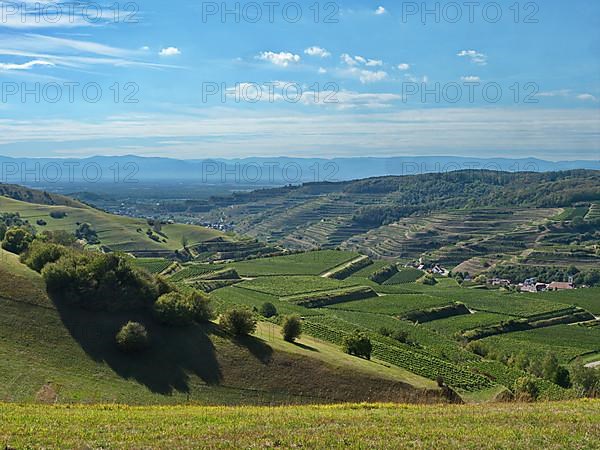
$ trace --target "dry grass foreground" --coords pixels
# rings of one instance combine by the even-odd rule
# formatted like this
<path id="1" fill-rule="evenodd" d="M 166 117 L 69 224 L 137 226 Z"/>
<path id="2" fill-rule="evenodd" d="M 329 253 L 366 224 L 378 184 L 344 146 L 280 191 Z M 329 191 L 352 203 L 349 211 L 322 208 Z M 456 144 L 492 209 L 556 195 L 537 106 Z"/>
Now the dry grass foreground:
<path id="1" fill-rule="evenodd" d="M 446 405 L 425 406 L 381 404 L 377 405 L 351 404 L 332 406 L 254 407 L 210 407 L 194 406 L 148 407 L 63 405 L 59 406 L 0 404 L 0 443 L 8 448 L 246 448 L 387 448 L 536 449 L 600 449 L 600 401 L 578 401 L 528 404 Z"/>

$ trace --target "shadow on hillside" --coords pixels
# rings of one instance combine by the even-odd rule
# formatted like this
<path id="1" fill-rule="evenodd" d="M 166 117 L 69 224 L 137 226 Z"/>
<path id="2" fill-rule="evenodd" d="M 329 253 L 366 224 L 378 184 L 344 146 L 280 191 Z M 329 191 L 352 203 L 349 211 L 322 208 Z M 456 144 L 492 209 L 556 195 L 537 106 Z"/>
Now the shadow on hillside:
<path id="1" fill-rule="evenodd" d="M 264 364 L 269 364 L 272 360 L 273 349 L 269 345 L 263 341 L 253 336 L 244 336 L 242 337 L 235 338 L 233 342 L 237 345 L 246 349 L 258 360 Z"/>
<path id="2" fill-rule="evenodd" d="M 174 391 L 189 392 L 189 374 L 195 374 L 208 384 L 213 385 L 221 382 L 222 376 L 216 356 L 216 351 L 210 337 L 222 335 L 220 329 L 214 325 L 182 327 L 167 327 L 157 324 L 148 313 L 138 312 L 111 313 L 86 311 L 54 300 L 62 320 L 71 335 L 94 361 L 107 363 L 119 376 L 139 382 L 155 393 L 170 394 Z M 131 355 L 124 354 L 117 349 L 115 343 L 115 336 L 122 326 L 130 320 L 142 323 L 148 330 L 151 340 L 151 347 L 142 353 Z"/>
<path id="3" fill-rule="evenodd" d="M 302 349 L 314 352 L 319 352 L 319 350 L 315 348 L 305 344 L 297 342 L 293 342 L 294 345 Z"/>

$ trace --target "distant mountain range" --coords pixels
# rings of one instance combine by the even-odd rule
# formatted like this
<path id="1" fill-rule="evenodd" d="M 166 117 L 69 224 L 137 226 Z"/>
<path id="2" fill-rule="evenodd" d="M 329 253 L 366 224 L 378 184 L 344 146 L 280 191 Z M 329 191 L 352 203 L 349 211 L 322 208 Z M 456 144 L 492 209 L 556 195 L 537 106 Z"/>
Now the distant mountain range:
<path id="1" fill-rule="evenodd" d="M 98 156 L 86 158 L 16 158 L 0 156 L 0 182 L 25 184 L 78 182 L 151 181 L 195 181 L 208 184 L 270 185 L 293 184 L 316 181 L 343 181 L 389 175 L 410 175 L 439 172 L 447 172 L 466 169 L 483 169 L 513 172 L 543 172 L 582 169 L 600 170 L 600 160 L 549 161 L 533 158 L 514 159 L 500 158 L 476 158 L 449 156 L 409 156 L 381 158 L 365 157 L 322 159 L 314 158 L 264 157 L 237 159 L 201 159 L 191 160 L 125 155 L 121 156 Z"/>

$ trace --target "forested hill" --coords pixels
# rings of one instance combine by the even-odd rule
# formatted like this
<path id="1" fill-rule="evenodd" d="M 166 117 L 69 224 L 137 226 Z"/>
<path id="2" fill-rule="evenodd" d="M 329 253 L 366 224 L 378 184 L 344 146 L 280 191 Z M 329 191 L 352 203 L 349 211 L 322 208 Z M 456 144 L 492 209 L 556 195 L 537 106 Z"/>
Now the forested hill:
<path id="1" fill-rule="evenodd" d="M 442 249 L 448 249 L 448 254 L 454 254 L 458 247 L 463 249 L 452 262 L 464 260 L 464 248 L 470 248 L 469 257 L 500 251 L 509 242 L 518 242 L 520 247 L 514 251 L 521 251 L 544 239 L 558 238 L 590 241 L 590 237 L 599 227 L 595 213 L 600 204 L 600 171 L 580 170 L 540 173 L 528 172 L 516 173 L 474 170 L 408 176 L 389 176 L 342 182 L 314 183 L 237 193 L 205 200 L 202 205 L 194 205 L 201 213 L 188 212 L 208 222 L 225 222 L 237 232 L 292 248 L 342 248 L 360 251 L 375 257 L 394 258 L 400 257 L 413 258 Z M 556 229 L 549 233 L 539 229 L 539 225 L 560 215 L 561 210 L 574 209 L 580 223 L 576 232 L 586 236 L 573 236 L 571 230 Z"/>
<path id="2" fill-rule="evenodd" d="M 64 196 L 39 190 L 33 189 L 18 185 L 0 183 L 0 196 L 8 197 L 12 199 L 29 203 L 47 205 L 65 206 L 77 208 L 84 207 L 84 205 L 78 201 Z"/>
<path id="3" fill-rule="evenodd" d="M 581 170 L 543 173 L 517 173 L 471 170 L 448 173 L 381 177 L 338 183 L 309 183 L 298 186 L 259 190 L 251 192 L 235 193 L 229 196 L 211 198 L 212 203 L 219 206 L 241 205 L 246 203 L 267 202 L 281 197 L 310 198 L 322 197 L 339 198 L 352 202 L 356 198 L 354 222 L 372 225 L 381 225 L 415 213 L 469 207 L 543 207 L 548 208 L 569 206 L 578 202 L 591 202 L 600 200 L 600 171 Z"/>

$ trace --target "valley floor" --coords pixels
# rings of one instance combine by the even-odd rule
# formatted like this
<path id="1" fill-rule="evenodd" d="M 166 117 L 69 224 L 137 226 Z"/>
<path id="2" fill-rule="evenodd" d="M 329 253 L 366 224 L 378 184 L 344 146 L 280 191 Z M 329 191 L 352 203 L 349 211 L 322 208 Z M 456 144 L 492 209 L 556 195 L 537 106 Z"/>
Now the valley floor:
<path id="1" fill-rule="evenodd" d="M 600 448 L 600 401 L 580 401 L 527 404 L 493 404 L 473 406 L 429 405 L 349 404 L 336 406 L 248 407 L 212 407 L 190 406 L 148 407 L 66 405 L 56 406 L 0 404 L 0 442 L 11 448 L 269 448 L 450 448 L 473 449 L 502 448 L 587 449 Z"/>

